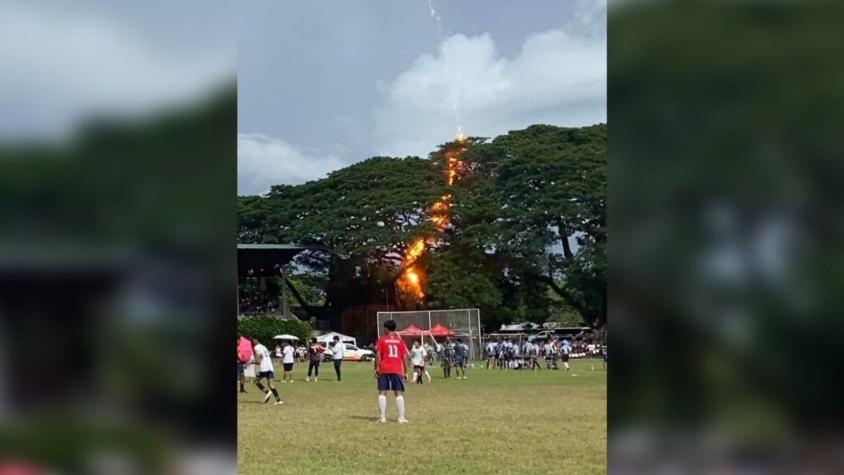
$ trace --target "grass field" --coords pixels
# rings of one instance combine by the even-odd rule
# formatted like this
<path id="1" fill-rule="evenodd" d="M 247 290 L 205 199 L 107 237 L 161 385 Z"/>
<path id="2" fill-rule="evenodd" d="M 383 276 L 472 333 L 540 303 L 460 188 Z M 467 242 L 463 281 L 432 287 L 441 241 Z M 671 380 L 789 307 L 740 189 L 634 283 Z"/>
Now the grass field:
<path id="1" fill-rule="evenodd" d="M 504 371 L 469 368 L 467 380 L 443 379 L 440 367 L 429 368 L 434 382 L 421 385 L 407 383 L 406 401 L 409 424 L 398 425 L 393 394 L 388 395 L 388 425 L 376 424 L 377 411 L 376 390 L 371 363 L 343 363 L 343 382 L 336 383 L 331 364 L 322 364 L 322 377 L 319 382 L 303 382 L 308 364 L 297 364 L 294 370 L 295 383 L 276 383 L 285 405 L 262 404 L 262 395 L 253 384 L 247 386 L 249 394 L 238 394 L 238 474 L 320 473 L 364 474 L 413 473 L 534 473 L 596 474 L 606 472 L 606 374 L 599 360 L 588 359 L 572 361 L 572 371 Z"/>

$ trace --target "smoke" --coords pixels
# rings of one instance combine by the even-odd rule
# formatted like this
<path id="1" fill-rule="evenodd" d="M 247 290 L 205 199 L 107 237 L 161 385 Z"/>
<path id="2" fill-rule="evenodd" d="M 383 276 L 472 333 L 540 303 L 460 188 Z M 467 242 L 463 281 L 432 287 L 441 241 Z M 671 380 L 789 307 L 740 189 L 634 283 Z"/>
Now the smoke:
<path id="1" fill-rule="evenodd" d="M 444 32 L 442 19 L 433 4 L 433 0 L 427 0 L 429 9 L 430 15 L 435 21 L 435 26 L 438 42 L 438 47 L 440 55 L 445 61 L 445 70 L 449 92 L 449 96 L 451 103 L 455 128 L 458 134 L 462 136 L 462 129 L 459 109 L 460 99 L 459 88 L 455 87 L 456 78 L 451 69 L 447 51 L 445 47 L 447 37 Z"/>

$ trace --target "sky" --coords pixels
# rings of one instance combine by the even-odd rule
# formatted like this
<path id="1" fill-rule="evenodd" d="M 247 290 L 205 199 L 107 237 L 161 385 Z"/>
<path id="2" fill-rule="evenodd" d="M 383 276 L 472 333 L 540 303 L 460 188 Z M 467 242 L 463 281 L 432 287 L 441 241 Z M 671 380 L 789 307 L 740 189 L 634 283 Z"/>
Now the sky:
<path id="1" fill-rule="evenodd" d="M 333 0 L 284 1 L 270 0 L 205 0 L 200 4 L 162 0 L 88 0 L 82 3 L 57 0 L 0 1 L 0 65 L 0 139 L 66 139 L 91 116 L 136 114 L 199 100 L 236 75 L 238 83 L 238 194 L 261 194 L 274 184 L 294 184 L 323 177 L 329 172 L 376 155 L 424 156 L 453 137 L 459 125 L 467 135 L 490 137 L 537 123 L 576 127 L 606 121 L 606 0 Z M 439 27 L 428 5 L 432 5 L 441 20 Z"/>
<path id="2" fill-rule="evenodd" d="M 321 0 L 299 1 L 255 0 L 241 4 L 238 44 L 238 194 L 262 194 L 273 184 L 295 184 L 324 177 L 327 173 L 373 156 L 424 156 L 453 137 L 459 126 L 469 136 L 491 137 L 537 123 L 576 127 L 606 121 L 606 0 L 535 0 L 514 2 L 502 0 Z"/>
<path id="3" fill-rule="evenodd" d="M 61 140 L 72 136 L 73 132 L 90 117 L 135 115 L 202 100 L 213 90 L 235 78 L 237 61 L 237 7 L 227 0 L 204 0 L 200 9 L 192 2 L 174 2 L 170 0 L 87 0 L 83 2 L 69 2 L 61 0 L 0 0 L 0 66 L 0 112 L 0 140 Z"/>

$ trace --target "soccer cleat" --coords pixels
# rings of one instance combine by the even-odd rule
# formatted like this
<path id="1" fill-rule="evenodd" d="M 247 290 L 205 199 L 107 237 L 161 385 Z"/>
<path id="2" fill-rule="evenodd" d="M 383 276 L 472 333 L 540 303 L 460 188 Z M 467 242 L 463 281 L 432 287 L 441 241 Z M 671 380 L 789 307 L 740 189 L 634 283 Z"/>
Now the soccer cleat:
<path id="1" fill-rule="evenodd" d="M 307 376 L 305 381 L 307 382 L 310 382 L 310 378 L 308 377 Z"/>
<path id="2" fill-rule="evenodd" d="M 267 391 L 263 400 L 264 403 L 267 403 L 269 400 L 272 394 L 272 392 L 271 391 Z"/>
<path id="3" fill-rule="evenodd" d="M 400 424 L 405 424 L 409 422 L 408 420 L 403 418 L 399 418 L 397 422 Z"/>
<path id="4" fill-rule="evenodd" d="M 380 418 L 378 421 L 378 423 L 385 424 L 387 422 L 386 418 Z"/>
<path id="5" fill-rule="evenodd" d="M 283 401 L 279 400 L 277 402 L 276 400 L 275 406 L 278 406 L 283 405 Z"/>
<path id="6" fill-rule="evenodd" d="M 313 381 L 316 382 L 318 382 L 318 378 L 316 376 Z"/>

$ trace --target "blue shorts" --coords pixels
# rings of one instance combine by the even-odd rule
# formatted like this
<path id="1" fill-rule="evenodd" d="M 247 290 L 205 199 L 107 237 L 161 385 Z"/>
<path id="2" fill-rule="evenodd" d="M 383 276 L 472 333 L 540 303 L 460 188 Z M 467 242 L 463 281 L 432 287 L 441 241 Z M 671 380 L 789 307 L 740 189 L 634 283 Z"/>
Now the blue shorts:
<path id="1" fill-rule="evenodd" d="M 379 374 L 377 379 L 378 383 L 378 390 L 381 391 L 404 391 L 404 379 L 403 375 L 393 374 Z"/>
<path id="2" fill-rule="evenodd" d="M 456 360 L 455 364 L 456 366 L 461 368 L 465 367 L 465 359 L 463 358 L 458 357 Z"/>
<path id="3" fill-rule="evenodd" d="M 274 372 L 272 371 L 262 371 L 264 372 L 259 372 L 257 377 L 256 380 L 259 380 L 263 378 L 268 378 L 266 379 L 270 380 L 274 379 Z"/>

